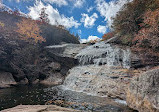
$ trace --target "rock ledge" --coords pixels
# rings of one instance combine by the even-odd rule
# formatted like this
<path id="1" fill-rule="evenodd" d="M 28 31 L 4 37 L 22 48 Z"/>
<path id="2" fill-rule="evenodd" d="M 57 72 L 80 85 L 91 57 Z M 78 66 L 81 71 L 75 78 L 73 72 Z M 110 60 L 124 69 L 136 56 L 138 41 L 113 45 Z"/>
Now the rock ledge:
<path id="1" fill-rule="evenodd" d="M 51 106 L 47 105 L 18 105 L 20 106 L 16 106 L 16 107 L 4 110 L 0 111 L 3 112 L 81 112 L 77 110 L 69 109 L 65 108 L 56 106 L 54 105 L 49 105 Z"/>

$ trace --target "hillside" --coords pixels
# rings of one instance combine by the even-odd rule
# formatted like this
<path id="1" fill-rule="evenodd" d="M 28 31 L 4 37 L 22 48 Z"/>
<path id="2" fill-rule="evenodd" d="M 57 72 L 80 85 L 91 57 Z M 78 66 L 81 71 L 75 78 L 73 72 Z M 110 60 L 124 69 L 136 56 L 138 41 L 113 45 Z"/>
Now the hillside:
<path id="1" fill-rule="evenodd" d="M 45 45 L 49 45 L 60 44 L 62 42 L 70 43 L 74 43 L 79 44 L 79 40 L 67 30 L 63 28 L 60 28 L 60 27 L 47 24 L 43 23 L 39 23 L 38 21 L 35 21 L 40 29 L 40 35 L 47 41 L 43 44 Z M 1 30 L 1 34 L 4 33 L 8 32 L 7 31 L 11 33 L 16 33 L 14 32 L 18 30 L 17 25 L 17 23 L 20 23 L 22 19 L 26 19 L 26 18 L 19 16 L 17 15 L 19 14 L 10 14 L 6 12 L 0 12 L 0 22 L 4 24 L 4 28 L 2 28 L 6 30 L 6 32 Z M 34 20 L 30 20 L 28 17 L 28 21 L 30 21 L 30 27 L 31 25 Z M 19 34 L 15 35 L 18 36 L 18 35 Z"/>
<path id="2" fill-rule="evenodd" d="M 159 16 L 159 1 L 157 0 L 133 0 L 133 1 L 126 4 L 122 7 L 122 8 L 117 14 L 115 18 L 113 18 L 112 30 L 113 31 L 103 35 L 103 40 L 106 40 L 111 38 L 115 36 L 116 37 L 113 43 L 122 45 L 126 46 L 130 46 L 132 51 L 137 54 L 142 58 L 142 62 L 143 62 L 145 66 L 148 65 L 153 65 L 151 66 L 158 65 L 159 63 Z"/>
<path id="3" fill-rule="evenodd" d="M 7 87 L 11 85 L 22 84 L 29 84 L 41 81 L 47 78 L 51 75 L 55 75 L 53 76 L 59 78 L 63 78 L 64 76 L 70 68 L 76 64 L 76 60 L 72 59 L 73 58 L 57 56 L 53 53 L 50 54 L 45 48 L 45 46 L 50 45 L 59 44 L 64 42 L 67 43 L 79 43 L 78 39 L 67 31 L 67 30 L 54 26 L 45 23 L 40 23 L 37 21 L 32 20 L 28 18 L 20 17 L 22 16 L 17 16 L 17 14 L 10 14 L 6 12 L 0 12 L 0 79 L 0 88 Z M 66 61 L 63 60 L 68 60 Z M 56 67 L 53 66 L 58 66 Z"/>
<path id="4" fill-rule="evenodd" d="M 159 1 L 157 0 L 133 0 L 132 2 L 125 4 L 123 8 L 118 12 L 116 18 L 115 16 L 114 21 L 112 27 L 114 29 L 115 35 L 116 33 L 119 37 L 118 42 L 119 43 L 127 45 L 138 48 L 149 48 L 156 52 L 158 52 L 159 50 L 159 23 L 158 25 L 159 19 Z"/>

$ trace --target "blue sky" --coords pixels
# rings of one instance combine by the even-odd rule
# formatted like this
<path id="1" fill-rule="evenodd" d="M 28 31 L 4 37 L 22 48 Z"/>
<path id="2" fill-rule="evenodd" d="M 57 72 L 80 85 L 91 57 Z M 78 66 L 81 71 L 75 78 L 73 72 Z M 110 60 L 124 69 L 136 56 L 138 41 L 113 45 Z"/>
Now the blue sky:
<path id="1" fill-rule="evenodd" d="M 73 33 L 76 34 L 77 32 L 80 36 L 82 41 L 92 40 L 97 38 L 101 38 L 103 34 L 110 31 L 112 22 L 112 17 L 115 17 L 116 13 L 120 10 L 123 5 L 132 0 L 2 0 L 2 3 L 7 6 L 14 10 L 16 9 L 21 11 L 22 12 L 27 14 L 33 18 L 34 19 L 38 19 L 39 13 L 40 13 L 40 9 L 44 7 L 46 8 L 46 12 L 49 16 L 50 22 L 50 24 L 57 25 L 63 25 Z"/>

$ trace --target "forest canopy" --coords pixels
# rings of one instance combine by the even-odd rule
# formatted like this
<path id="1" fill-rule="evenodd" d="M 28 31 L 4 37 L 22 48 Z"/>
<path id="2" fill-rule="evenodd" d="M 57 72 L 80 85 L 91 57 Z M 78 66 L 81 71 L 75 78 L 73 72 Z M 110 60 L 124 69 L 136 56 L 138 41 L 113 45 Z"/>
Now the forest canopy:
<path id="1" fill-rule="evenodd" d="M 151 49 L 155 50 L 159 49 L 159 0 L 133 0 L 133 1 L 126 4 L 124 6 L 117 14 L 117 15 L 114 19 L 113 17 L 113 22 L 112 27 L 115 33 L 119 37 L 118 42 L 119 43 L 131 46 L 142 47 L 153 48 Z"/>

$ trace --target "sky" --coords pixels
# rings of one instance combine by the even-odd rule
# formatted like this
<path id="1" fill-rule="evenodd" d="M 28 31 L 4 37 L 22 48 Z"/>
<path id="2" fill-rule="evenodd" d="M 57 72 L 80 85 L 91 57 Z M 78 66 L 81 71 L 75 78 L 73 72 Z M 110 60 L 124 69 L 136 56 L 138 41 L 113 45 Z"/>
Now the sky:
<path id="1" fill-rule="evenodd" d="M 6 5 L 7 6 L 13 10 L 18 10 L 24 13 L 29 15 L 32 19 L 38 19 L 42 8 L 46 8 L 46 12 L 50 21 L 50 24 L 55 25 L 62 25 L 66 27 L 70 32 L 76 35 L 77 33 L 80 37 L 82 42 L 84 42 L 100 38 L 106 33 L 112 30 L 111 28 L 112 22 L 112 18 L 116 16 L 117 12 L 123 7 L 123 5 L 133 0 L 0 0 L 2 4 Z"/>

